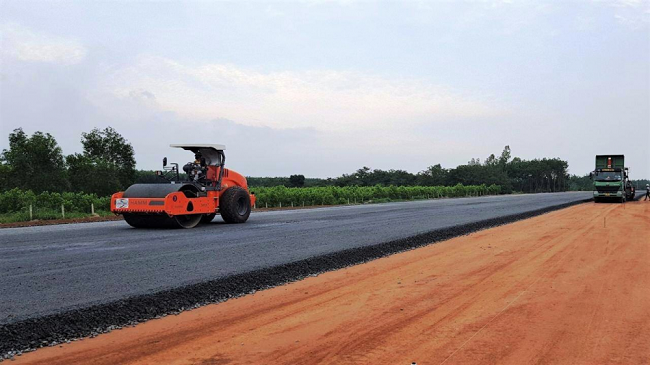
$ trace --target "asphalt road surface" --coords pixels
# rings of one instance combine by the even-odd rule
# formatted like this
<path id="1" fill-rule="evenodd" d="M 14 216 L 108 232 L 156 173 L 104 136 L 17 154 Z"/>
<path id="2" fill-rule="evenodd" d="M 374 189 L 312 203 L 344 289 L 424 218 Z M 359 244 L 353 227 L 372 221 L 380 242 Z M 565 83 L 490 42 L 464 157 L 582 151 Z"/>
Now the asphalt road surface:
<path id="1" fill-rule="evenodd" d="M 420 201 L 409 202 L 253 213 L 246 224 L 226 225 L 219 217 L 209 224 L 188 230 L 133 229 L 122 221 L 4 229 L 0 232 L 0 325 L 21 320 L 112 301 L 136 295 L 150 293 L 295 261 L 327 253 L 404 238 L 436 229 L 519 213 L 590 198 L 591 191 L 547 194 L 498 196 Z"/>

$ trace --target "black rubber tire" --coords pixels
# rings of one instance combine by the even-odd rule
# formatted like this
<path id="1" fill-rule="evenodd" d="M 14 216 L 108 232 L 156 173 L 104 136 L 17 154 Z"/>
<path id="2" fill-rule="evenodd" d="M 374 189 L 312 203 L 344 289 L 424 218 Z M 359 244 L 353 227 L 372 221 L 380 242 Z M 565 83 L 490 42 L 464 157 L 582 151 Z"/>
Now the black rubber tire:
<path id="1" fill-rule="evenodd" d="M 226 223 L 243 223 L 247 221 L 251 212 L 250 196 L 246 190 L 237 186 L 228 189 L 221 195 L 219 204 L 220 214 Z"/>
<path id="2" fill-rule="evenodd" d="M 205 224 L 209 223 L 215 218 L 216 214 L 217 213 L 212 213 L 214 214 L 206 214 L 202 217 L 201 222 L 201 224 Z"/>

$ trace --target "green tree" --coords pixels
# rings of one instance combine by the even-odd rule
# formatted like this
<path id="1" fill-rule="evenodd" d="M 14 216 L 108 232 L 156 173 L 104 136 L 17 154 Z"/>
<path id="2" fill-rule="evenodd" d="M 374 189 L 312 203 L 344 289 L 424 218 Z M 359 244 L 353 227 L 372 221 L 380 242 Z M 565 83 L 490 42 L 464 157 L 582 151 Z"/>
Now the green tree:
<path id="1" fill-rule="evenodd" d="M 588 174 L 584 176 L 571 175 L 568 180 L 568 190 L 573 191 L 589 191 L 593 190 L 593 182 Z"/>
<path id="2" fill-rule="evenodd" d="M 74 154 L 66 157 L 66 161 L 68 166 L 68 174 L 71 185 L 72 191 L 77 192 L 93 193 L 99 196 L 109 196 L 118 191 L 124 189 L 119 179 L 119 171 L 115 164 L 99 159 L 94 159 L 82 154 Z"/>
<path id="3" fill-rule="evenodd" d="M 305 183 L 305 176 L 303 175 L 291 175 L 289 178 L 290 187 L 304 187 Z"/>
<path id="4" fill-rule="evenodd" d="M 11 168 L 8 164 L 0 163 L 0 191 L 6 191 L 11 189 Z"/>
<path id="5" fill-rule="evenodd" d="M 484 165 L 487 166 L 496 166 L 499 162 L 494 154 L 492 154 L 485 160 Z"/>
<path id="6" fill-rule="evenodd" d="M 501 192 L 507 193 L 511 192 L 510 180 L 506 172 L 496 166 L 476 165 L 461 165 L 456 168 L 449 171 L 449 185 L 454 185 L 458 184 L 467 185 L 479 185 L 483 184 L 488 185 L 492 185 L 492 184 L 501 186 Z"/>
<path id="7" fill-rule="evenodd" d="M 136 178 L 134 150 L 130 143 L 115 130 L 111 126 L 101 130 L 95 128 L 88 133 L 82 133 L 82 137 L 81 142 L 83 146 L 83 155 L 91 160 L 95 164 L 99 166 L 105 163 L 113 165 L 117 174 L 118 179 L 121 188 L 125 188 L 134 183 Z"/>
<path id="8" fill-rule="evenodd" d="M 509 162 L 511 158 L 511 150 L 509 146 L 510 145 L 506 145 L 499 158 L 498 163 L 501 167 L 501 168 L 505 170 L 507 165 Z"/>
<path id="9" fill-rule="evenodd" d="M 425 170 L 418 173 L 417 178 L 417 185 L 424 186 L 442 186 L 447 184 L 449 170 L 442 168 L 441 164 L 435 164 L 437 165 L 430 166 Z"/>
<path id="10" fill-rule="evenodd" d="M 3 165 L 2 172 L 7 180 L 7 186 L 3 188 L 19 187 L 24 190 L 31 190 L 38 193 L 45 191 L 65 191 L 68 187 L 66 176 L 65 164 L 61 149 L 52 135 L 38 131 L 30 137 L 19 127 L 9 134 L 9 149 L 3 150 L 0 160 Z"/>

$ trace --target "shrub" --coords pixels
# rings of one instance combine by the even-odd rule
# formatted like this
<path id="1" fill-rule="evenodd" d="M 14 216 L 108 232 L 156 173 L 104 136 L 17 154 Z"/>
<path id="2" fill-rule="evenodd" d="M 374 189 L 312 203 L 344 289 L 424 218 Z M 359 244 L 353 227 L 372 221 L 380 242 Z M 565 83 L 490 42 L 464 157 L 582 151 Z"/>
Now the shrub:
<path id="1" fill-rule="evenodd" d="M 329 205 L 350 203 L 360 203 L 370 201 L 376 202 L 381 201 L 455 197 L 490 195 L 498 194 L 501 186 L 493 185 L 481 185 L 465 186 L 461 184 L 452 187 L 440 186 L 383 186 L 379 185 L 366 187 L 358 186 L 351 186 L 339 187 L 335 186 L 300 188 L 288 188 L 284 186 L 264 187 L 251 188 L 257 198 L 257 207 L 267 206 L 272 207 L 296 205 Z"/>
<path id="2" fill-rule="evenodd" d="M 33 210 L 59 212 L 62 204 L 67 212 L 90 213 L 92 204 L 94 204 L 95 210 L 110 210 L 110 197 L 98 197 L 94 194 L 77 193 L 67 192 L 63 193 L 49 192 L 43 192 L 37 195 L 30 190 L 24 191 L 17 188 L 0 193 L 0 214 L 27 212 L 31 204 Z"/>

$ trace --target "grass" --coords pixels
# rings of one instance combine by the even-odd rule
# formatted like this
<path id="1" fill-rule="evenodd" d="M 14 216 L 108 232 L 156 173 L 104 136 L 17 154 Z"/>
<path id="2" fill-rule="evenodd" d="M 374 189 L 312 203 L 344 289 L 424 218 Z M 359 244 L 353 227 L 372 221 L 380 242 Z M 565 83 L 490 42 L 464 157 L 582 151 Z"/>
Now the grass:
<path id="1" fill-rule="evenodd" d="M 19 212 L 0 214 L 0 224 L 7 223 L 23 222 L 30 221 L 29 211 L 21 211 Z M 46 209 L 41 209 L 33 211 L 33 220 L 48 220 L 63 219 L 61 211 Z M 65 212 L 65 219 L 74 219 L 92 217 L 92 214 L 83 212 Z M 96 216 L 107 216 L 114 215 L 110 211 L 96 211 Z"/>

